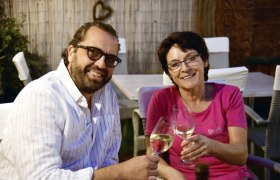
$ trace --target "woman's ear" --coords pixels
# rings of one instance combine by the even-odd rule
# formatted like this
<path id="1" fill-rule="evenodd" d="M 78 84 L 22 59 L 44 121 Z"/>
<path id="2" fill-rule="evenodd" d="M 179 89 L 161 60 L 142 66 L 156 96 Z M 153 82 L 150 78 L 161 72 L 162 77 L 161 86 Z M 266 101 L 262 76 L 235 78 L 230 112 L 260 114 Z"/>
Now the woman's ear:
<path id="1" fill-rule="evenodd" d="M 205 68 L 209 66 L 209 60 L 208 59 L 204 62 L 204 66 Z"/>

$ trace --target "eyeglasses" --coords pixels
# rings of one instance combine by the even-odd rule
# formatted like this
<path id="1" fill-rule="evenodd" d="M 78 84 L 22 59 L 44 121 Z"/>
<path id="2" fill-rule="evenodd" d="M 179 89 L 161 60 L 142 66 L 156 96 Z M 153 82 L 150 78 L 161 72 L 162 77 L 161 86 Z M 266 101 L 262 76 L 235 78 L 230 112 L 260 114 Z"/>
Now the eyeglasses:
<path id="1" fill-rule="evenodd" d="M 93 61 L 97 61 L 98 60 L 103 56 L 105 56 L 105 62 L 106 66 L 110 67 L 112 68 L 117 66 L 121 61 L 121 59 L 116 56 L 112 54 L 108 54 L 104 53 L 101 49 L 95 47 L 89 46 L 84 46 L 79 44 L 74 47 L 81 48 L 87 50 L 87 54 L 89 59 Z"/>
<path id="2" fill-rule="evenodd" d="M 173 60 L 167 64 L 167 66 L 170 70 L 175 72 L 181 69 L 182 63 L 187 63 L 185 64 L 191 65 L 196 62 L 197 58 L 200 57 L 200 54 L 195 54 L 193 55 L 192 55 L 188 57 L 189 56 L 185 57 L 182 61 L 177 60 Z"/>

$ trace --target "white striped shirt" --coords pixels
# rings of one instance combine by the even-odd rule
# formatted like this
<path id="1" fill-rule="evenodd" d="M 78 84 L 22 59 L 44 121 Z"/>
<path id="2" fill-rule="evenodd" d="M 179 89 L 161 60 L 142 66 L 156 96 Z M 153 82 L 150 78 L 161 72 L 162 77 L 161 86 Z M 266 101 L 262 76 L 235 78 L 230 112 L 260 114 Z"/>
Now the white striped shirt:
<path id="1" fill-rule="evenodd" d="M 21 91 L 14 103 L 13 113 L 7 124 L 4 134 L 4 138 L 0 144 L 0 179 L 91 179 L 93 175 L 93 170 L 103 167 L 118 163 L 118 153 L 121 141 L 121 133 L 118 101 L 115 93 L 112 87 L 109 83 L 101 89 L 96 92 L 92 98 L 91 112 L 88 108 L 87 102 L 73 82 L 62 60 L 58 69 L 47 74 L 37 80 L 33 81 Z"/>

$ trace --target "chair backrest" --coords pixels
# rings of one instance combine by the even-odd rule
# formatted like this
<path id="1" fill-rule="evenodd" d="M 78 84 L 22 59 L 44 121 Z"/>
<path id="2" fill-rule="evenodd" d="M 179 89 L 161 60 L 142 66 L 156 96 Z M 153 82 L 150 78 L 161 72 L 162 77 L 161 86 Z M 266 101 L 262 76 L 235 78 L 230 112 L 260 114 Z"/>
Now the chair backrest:
<path id="1" fill-rule="evenodd" d="M 268 151 L 269 158 L 278 158 L 279 161 L 280 159 L 280 144 L 279 146 L 280 138 L 280 89 L 280 65 L 276 65 L 276 69 L 274 81 L 273 91 L 270 108 L 268 118 L 269 121 L 268 126 L 266 130 L 266 141 L 265 139 L 266 147 L 266 151 Z"/>
<path id="2" fill-rule="evenodd" d="M 273 90 L 276 91 L 280 91 L 280 65 L 277 65 L 276 68 L 275 72 L 275 76 Z"/>
<path id="3" fill-rule="evenodd" d="M 18 76 L 21 81 L 23 81 L 23 82 L 25 86 L 32 80 L 29 72 L 29 68 L 28 67 L 25 59 L 24 54 L 23 52 L 20 52 L 18 53 L 14 56 L 12 60 L 15 65 L 18 72 Z"/>
<path id="4" fill-rule="evenodd" d="M 217 69 L 210 69 L 208 73 L 208 82 L 212 82 L 223 83 L 238 86 L 241 92 L 242 91 L 243 92 L 245 88 L 248 75 L 248 69 L 244 66 L 240 66 L 242 67 L 221 68 Z M 163 74 L 163 84 L 166 85 L 170 85 L 173 83 L 165 72 Z"/>
<path id="5" fill-rule="evenodd" d="M 207 38 L 204 38 L 206 45 L 208 49 L 209 55 L 209 61 L 211 66 L 210 67 L 215 69 L 216 68 L 225 68 L 229 67 L 229 38 L 227 37 L 211 37 Z"/>
<path id="6" fill-rule="evenodd" d="M 224 84 L 234 85 L 238 87 L 239 87 L 240 91 L 242 91 L 243 92 L 245 88 L 248 75 L 248 69 L 244 66 L 239 67 L 224 68 L 216 69 L 210 69 L 208 75 L 208 82 L 218 82 L 220 81 L 226 83 Z"/>
<path id="7" fill-rule="evenodd" d="M 3 131 L 7 120 L 9 116 L 12 109 L 12 107 L 13 103 L 1 103 L 0 106 L 0 142 L 3 137 Z"/>
<path id="8" fill-rule="evenodd" d="M 146 117 L 148 106 L 151 98 L 154 92 L 159 89 L 166 87 L 167 86 L 149 86 L 147 87 L 141 87 L 137 89 L 138 97 L 138 101 L 140 116 L 140 118 L 145 119 Z"/>
<path id="9" fill-rule="evenodd" d="M 122 62 L 116 66 L 114 70 L 114 74 L 128 74 L 128 70 L 127 66 L 128 66 L 127 56 L 126 39 L 124 38 L 117 38 L 119 39 L 120 49 L 118 57 L 122 60 Z"/>

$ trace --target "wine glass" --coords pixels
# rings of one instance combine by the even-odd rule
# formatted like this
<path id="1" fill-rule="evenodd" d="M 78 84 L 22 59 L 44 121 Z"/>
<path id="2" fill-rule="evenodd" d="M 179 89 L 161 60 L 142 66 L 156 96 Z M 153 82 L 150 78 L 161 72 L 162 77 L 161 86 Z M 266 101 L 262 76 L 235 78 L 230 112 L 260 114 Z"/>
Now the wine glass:
<path id="1" fill-rule="evenodd" d="M 180 106 L 177 104 L 176 103 L 173 107 L 173 125 L 174 133 L 183 139 L 186 140 L 193 134 L 195 127 L 195 122 L 191 112 L 190 108 L 185 106 L 185 105 Z M 180 157 L 179 162 L 181 165 L 185 165 L 194 166 L 193 161 L 185 159 L 183 161 Z M 191 144 L 188 145 L 191 146 Z"/>
<path id="2" fill-rule="evenodd" d="M 171 146 L 173 142 L 174 138 L 174 136 L 172 126 L 170 122 L 168 121 L 167 117 L 160 117 L 160 118 L 153 130 L 150 137 L 150 142 L 151 148 L 153 152 L 153 155 L 158 155 L 168 150 Z"/>

